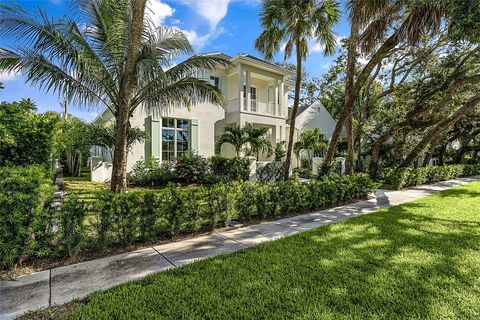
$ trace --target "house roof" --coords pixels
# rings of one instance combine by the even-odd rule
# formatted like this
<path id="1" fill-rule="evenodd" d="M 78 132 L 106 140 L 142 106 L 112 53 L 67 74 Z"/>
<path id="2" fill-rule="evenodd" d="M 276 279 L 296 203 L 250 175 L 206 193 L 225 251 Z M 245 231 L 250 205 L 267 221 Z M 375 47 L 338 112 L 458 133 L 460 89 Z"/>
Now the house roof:
<path id="1" fill-rule="evenodd" d="M 262 64 L 266 67 L 273 69 L 282 73 L 288 76 L 293 76 L 294 72 L 290 70 L 286 69 L 275 64 L 262 59 L 257 57 L 250 54 L 244 53 L 239 54 L 233 57 L 226 54 L 222 52 L 210 52 L 208 53 L 204 53 L 203 55 L 218 57 L 226 59 L 232 61 L 232 62 L 236 60 L 244 60 L 248 62 L 254 62 Z"/>

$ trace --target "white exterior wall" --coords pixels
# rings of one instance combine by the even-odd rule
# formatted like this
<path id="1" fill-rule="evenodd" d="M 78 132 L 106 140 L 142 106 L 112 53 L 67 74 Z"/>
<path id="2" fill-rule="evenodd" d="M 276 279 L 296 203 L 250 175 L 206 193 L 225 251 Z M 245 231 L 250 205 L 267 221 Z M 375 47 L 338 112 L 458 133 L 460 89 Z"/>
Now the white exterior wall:
<path id="1" fill-rule="evenodd" d="M 304 111 L 299 115 L 297 116 L 295 126 L 297 130 L 302 131 L 306 129 L 310 129 L 319 128 L 326 138 L 331 138 L 333 132 L 336 125 L 336 121 L 333 118 L 321 103 L 318 102 L 313 104 Z"/>
<path id="2" fill-rule="evenodd" d="M 215 134 L 215 124 L 218 120 L 223 119 L 225 113 L 222 107 L 207 103 L 203 103 L 192 107 L 190 111 L 186 108 L 176 108 L 163 112 L 158 118 L 165 117 L 181 119 L 196 120 L 198 121 L 198 153 L 203 156 L 207 157 L 214 154 Z M 127 171 L 131 171 L 135 163 L 141 159 L 145 159 L 145 143 L 136 143 L 129 153 L 127 164 Z M 135 115 L 132 117 L 131 122 L 132 127 L 137 127 L 145 131 L 145 119 L 150 115 L 140 110 L 135 112 Z"/>

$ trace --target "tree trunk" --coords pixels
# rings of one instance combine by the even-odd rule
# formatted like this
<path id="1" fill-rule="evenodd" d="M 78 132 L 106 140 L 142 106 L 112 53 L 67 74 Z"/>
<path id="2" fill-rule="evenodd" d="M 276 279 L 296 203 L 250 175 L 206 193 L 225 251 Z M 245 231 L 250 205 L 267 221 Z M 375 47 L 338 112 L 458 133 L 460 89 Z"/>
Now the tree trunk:
<path id="1" fill-rule="evenodd" d="M 346 174 L 351 176 L 354 172 L 354 135 L 355 137 L 353 130 L 353 112 L 351 112 L 347 118 L 346 120 L 347 134 L 347 147 L 346 168 Z"/>
<path id="2" fill-rule="evenodd" d="M 332 135 L 325 159 L 322 166 L 322 173 L 324 174 L 329 172 L 336 149 L 338 140 L 343 127 L 347 118 L 351 115 L 355 101 L 361 89 L 365 84 L 372 71 L 388 54 L 399 42 L 399 35 L 396 33 L 389 37 L 375 53 L 367 64 L 362 70 L 351 89 L 345 92 L 345 100 L 343 109 L 338 119 Z M 355 65 L 353 65 L 353 70 L 350 70 L 350 59 L 354 60 L 357 50 L 357 46 L 358 32 L 359 28 L 356 23 L 352 23 L 351 30 L 351 35 L 349 40 L 348 55 L 349 62 L 347 68 L 347 82 L 349 81 L 349 77 L 353 77 L 355 73 Z"/>
<path id="3" fill-rule="evenodd" d="M 399 167 L 407 167 L 411 166 L 422 150 L 432 141 L 438 138 L 445 130 L 445 129 L 454 124 L 458 121 L 470 111 L 474 109 L 480 101 L 480 93 L 479 93 L 466 102 L 455 112 L 445 119 L 439 122 L 436 126 L 426 133 L 424 137 L 411 151 L 407 156 Z"/>
<path id="4" fill-rule="evenodd" d="M 389 140 L 393 136 L 400 131 L 408 127 L 408 123 L 404 121 L 391 128 L 381 136 L 377 140 L 372 147 L 372 152 L 371 156 L 370 169 L 369 168 L 371 178 L 376 179 L 378 175 L 378 170 L 380 154 L 380 150 L 381 146 Z"/>
<path id="5" fill-rule="evenodd" d="M 135 80 L 136 63 L 141 41 L 146 0 L 132 0 L 131 10 L 132 9 L 129 33 L 129 41 L 127 47 L 127 52 L 123 77 L 120 82 L 119 99 L 117 112 L 115 115 L 117 132 L 116 132 L 111 184 L 111 190 L 114 192 L 119 192 L 127 187 L 126 180 L 127 148 L 127 139 L 129 127 L 130 107 Z"/>
<path id="6" fill-rule="evenodd" d="M 289 138 L 287 148 L 286 158 L 284 172 L 284 181 L 287 181 L 289 179 L 290 171 L 290 167 L 292 154 L 293 144 L 293 138 L 295 130 L 295 122 L 298 110 L 299 103 L 300 97 L 300 91 L 302 76 L 302 56 L 300 50 L 300 44 L 298 40 L 296 42 L 296 60 L 297 64 L 296 69 L 296 76 L 295 89 L 294 102 L 290 119 L 290 123 Z M 281 97 L 282 99 L 285 97 Z"/>

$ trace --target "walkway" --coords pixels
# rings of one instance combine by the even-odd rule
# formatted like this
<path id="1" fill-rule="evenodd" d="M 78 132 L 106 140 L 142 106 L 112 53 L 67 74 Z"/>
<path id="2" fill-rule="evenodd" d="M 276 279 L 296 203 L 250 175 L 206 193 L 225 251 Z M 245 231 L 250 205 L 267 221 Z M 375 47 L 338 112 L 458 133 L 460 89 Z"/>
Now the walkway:
<path id="1" fill-rule="evenodd" d="M 0 281 L 0 319 L 11 319 L 30 310 L 62 304 L 72 300 L 82 298 L 95 291 L 101 290 L 133 280 L 141 278 L 149 274 L 166 270 L 219 254 L 231 252 L 267 241 L 273 240 L 355 216 L 373 212 L 379 209 L 412 201 L 432 193 L 480 179 L 480 175 L 472 178 L 463 178 L 414 188 L 402 191 L 377 190 L 371 199 L 351 204 L 251 226 L 222 232 L 216 232 L 209 235 L 153 247 L 132 252 L 53 269 L 19 277 L 14 281 Z"/>

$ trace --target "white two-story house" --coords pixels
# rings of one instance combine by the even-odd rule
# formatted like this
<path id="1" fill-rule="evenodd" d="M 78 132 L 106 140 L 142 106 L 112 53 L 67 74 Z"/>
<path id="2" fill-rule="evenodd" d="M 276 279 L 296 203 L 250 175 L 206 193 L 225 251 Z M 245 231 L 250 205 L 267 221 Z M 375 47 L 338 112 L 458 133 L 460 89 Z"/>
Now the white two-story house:
<path id="1" fill-rule="evenodd" d="M 289 126 L 287 122 L 288 112 L 288 97 L 287 92 L 295 85 L 288 79 L 294 76 L 292 72 L 247 54 L 242 54 L 232 57 L 226 55 L 222 53 L 210 53 L 228 59 L 232 62 L 232 67 L 219 69 L 212 72 L 203 72 L 197 76 L 218 87 L 225 96 L 227 101 L 226 106 L 219 106 L 207 103 L 198 104 L 189 109 L 181 107 L 164 108 L 160 113 L 147 114 L 141 108 L 135 111 L 131 119 L 131 125 L 147 132 L 150 136 L 150 141 L 135 144 L 129 153 L 127 167 L 128 172 L 138 160 L 153 157 L 157 158 L 160 162 L 170 160 L 186 152 L 194 152 L 206 157 L 213 155 L 215 150 L 215 142 L 227 126 L 251 124 L 269 129 L 268 135 L 273 146 L 276 142 L 287 141 Z M 94 169 L 98 163 L 105 163 L 109 161 L 108 156 L 98 148 L 93 148 L 92 157 Z M 112 115 L 105 110 L 95 121 L 99 123 L 112 121 Z M 95 175 L 92 171 L 92 179 L 98 181 L 106 181 L 109 177 L 108 167 L 106 173 Z M 234 156 L 234 148 L 226 144 L 222 148 L 221 153 L 225 156 Z M 260 160 L 269 160 L 263 155 Z M 102 170 L 105 171 L 105 164 Z"/>

